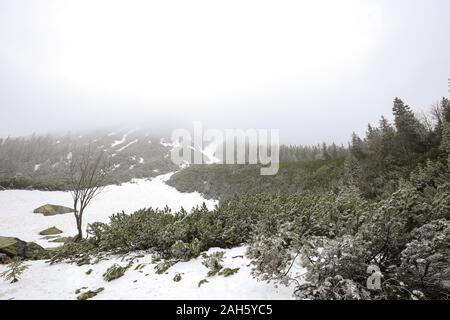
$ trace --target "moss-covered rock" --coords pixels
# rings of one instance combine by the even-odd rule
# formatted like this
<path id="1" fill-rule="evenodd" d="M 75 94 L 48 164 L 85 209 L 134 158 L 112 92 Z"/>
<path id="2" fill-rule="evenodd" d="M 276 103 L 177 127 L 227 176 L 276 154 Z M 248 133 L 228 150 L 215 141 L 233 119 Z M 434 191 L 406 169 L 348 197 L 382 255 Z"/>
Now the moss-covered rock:
<path id="1" fill-rule="evenodd" d="M 28 242 L 26 245 L 24 255 L 23 257 L 26 259 L 37 260 L 48 259 L 50 256 L 49 252 L 39 245 L 33 242 Z"/>
<path id="2" fill-rule="evenodd" d="M 33 212 L 36 213 L 40 213 L 44 215 L 45 216 L 51 216 L 60 214 L 64 214 L 73 212 L 73 210 L 74 209 L 63 206 L 50 204 L 47 204 L 35 209 Z"/>
<path id="3" fill-rule="evenodd" d="M 11 237 L 0 237 L 0 253 L 4 254 L 10 258 L 19 257 L 25 259 L 37 260 L 42 259 L 48 259 L 49 255 L 48 251 L 34 242 L 26 242 L 17 238 Z"/>
<path id="4" fill-rule="evenodd" d="M 55 243 L 65 243 L 63 244 L 70 242 L 74 241 L 73 240 L 73 237 L 59 237 L 57 238 L 56 238 L 50 241 L 50 242 Z"/>
<path id="5" fill-rule="evenodd" d="M 110 281 L 114 280 L 121 277 L 125 274 L 126 268 L 123 267 L 117 264 L 115 264 L 110 267 L 110 269 L 109 267 L 103 275 L 104 280 L 109 282 Z"/>
<path id="6" fill-rule="evenodd" d="M 61 236 L 57 235 L 50 235 L 48 236 L 44 236 L 40 238 L 43 240 L 51 240 L 59 238 L 61 238 Z"/>
<path id="7" fill-rule="evenodd" d="M 9 258 L 16 257 L 16 256 L 23 257 L 25 253 L 25 250 L 27 243 L 17 238 L 11 237 L 4 237 L 0 236 L 0 253 L 6 254 Z"/>
<path id="8" fill-rule="evenodd" d="M 39 232 L 39 235 L 48 236 L 55 235 L 63 233 L 64 232 L 54 226 L 49 228 L 48 228 Z"/>

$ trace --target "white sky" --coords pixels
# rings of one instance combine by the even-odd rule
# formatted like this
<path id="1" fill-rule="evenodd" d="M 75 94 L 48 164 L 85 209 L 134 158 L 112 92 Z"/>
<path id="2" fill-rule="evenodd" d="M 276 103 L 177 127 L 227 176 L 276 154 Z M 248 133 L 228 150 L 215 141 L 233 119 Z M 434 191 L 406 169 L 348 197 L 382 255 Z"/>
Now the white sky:
<path id="1" fill-rule="evenodd" d="M 324 141 L 347 142 L 352 131 L 363 132 L 368 122 L 376 122 L 382 114 L 390 115 L 393 97 L 399 96 L 416 109 L 424 109 L 447 93 L 447 80 L 450 76 L 450 0 L 358 0 L 317 0 L 303 1 L 229 0 L 225 1 L 205 0 L 123 1 L 101 0 L 46 1 L 0 0 L 0 135 L 67 130 L 135 121 L 147 125 L 190 126 L 194 120 L 204 120 L 207 127 L 248 128 L 279 128 L 284 142 L 313 143 Z"/>

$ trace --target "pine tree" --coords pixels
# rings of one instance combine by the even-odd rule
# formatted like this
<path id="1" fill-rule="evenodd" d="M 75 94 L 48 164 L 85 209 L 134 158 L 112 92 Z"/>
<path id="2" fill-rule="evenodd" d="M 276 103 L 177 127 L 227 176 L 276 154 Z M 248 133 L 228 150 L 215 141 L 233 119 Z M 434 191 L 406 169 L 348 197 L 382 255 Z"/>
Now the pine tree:
<path id="1" fill-rule="evenodd" d="M 393 113 L 395 117 L 396 136 L 396 140 L 400 153 L 399 157 L 403 160 L 408 162 L 414 154 L 424 151 L 424 143 L 422 133 L 424 132 L 422 124 L 418 121 L 414 114 L 408 105 L 405 105 L 401 99 L 395 97 L 393 109 Z"/>
<path id="2" fill-rule="evenodd" d="M 354 156 L 358 159 L 361 159 L 365 157 L 365 151 L 364 153 L 365 146 L 364 148 L 364 143 L 359 136 L 355 133 L 353 133 L 352 136 L 352 141 L 350 150 L 353 156 Z"/>
<path id="3" fill-rule="evenodd" d="M 23 273 L 28 267 L 28 266 L 24 264 L 23 260 L 17 258 L 13 258 L 8 265 L 8 269 L 2 273 L 1 272 L 0 277 L 3 277 L 6 281 L 10 281 L 12 283 L 18 282 L 20 278 Z"/>
<path id="4" fill-rule="evenodd" d="M 380 127 L 382 139 L 382 144 L 381 151 L 384 157 L 393 152 L 394 140 L 395 134 L 395 130 L 389 121 L 383 116 L 382 116 L 380 120 Z"/>
<path id="5" fill-rule="evenodd" d="M 442 151 L 447 154 L 448 158 L 448 164 L 450 169 L 450 102 L 449 100 L 444 98 L 442 101 L 441 106 L 443 115 L 442 132 L 442 137 L 441 144 L 440 146 Z"/>

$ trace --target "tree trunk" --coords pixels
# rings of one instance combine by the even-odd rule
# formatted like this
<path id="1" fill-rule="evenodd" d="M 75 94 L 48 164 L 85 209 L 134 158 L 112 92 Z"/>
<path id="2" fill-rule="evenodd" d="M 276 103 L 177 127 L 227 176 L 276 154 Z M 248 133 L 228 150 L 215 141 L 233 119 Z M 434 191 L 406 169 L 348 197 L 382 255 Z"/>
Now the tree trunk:
<path id="1" fill-rule="evenodd" d="M 74 240 L 75 242 L 80 240 L 83 238 L 82 225 L 82 215 L 83 213 L 81 209 L 80 211 L 77 215 L 77 213 L 75 213 L 76 218 L 76 222 L 78 234 L 74 237 Z"/>

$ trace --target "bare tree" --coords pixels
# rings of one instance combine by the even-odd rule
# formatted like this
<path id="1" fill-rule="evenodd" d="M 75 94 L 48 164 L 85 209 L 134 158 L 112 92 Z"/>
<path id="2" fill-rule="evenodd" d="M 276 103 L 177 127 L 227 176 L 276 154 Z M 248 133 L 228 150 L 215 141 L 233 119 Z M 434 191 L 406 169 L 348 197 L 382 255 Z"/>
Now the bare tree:
<path id="1" fill-rule="evenodd" d="M 107 179 L 110 168 L 109 164 L 106 161 L 104 153 L 102 152 L 93 151 L 90 146 L 76 150 L 73 154 L 69 168 L 70 172 L 71 193 L 73 200 L 73 207 L 78 233 L 74 240 L 80 240 L 83 236 L 82 225 L 84 212 L 86 208 L 92 200 L 94 198 L 102 192 L 107 182 Z"/>

